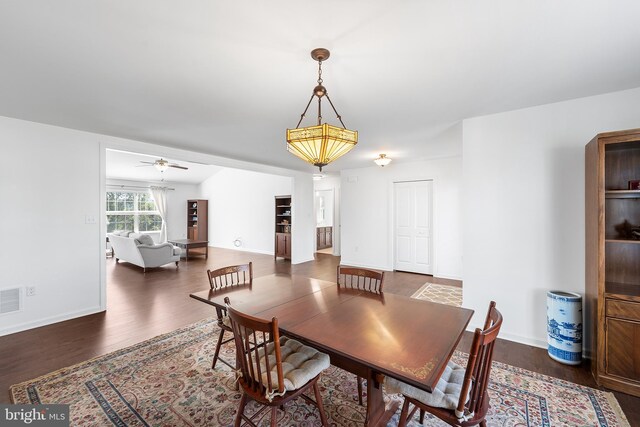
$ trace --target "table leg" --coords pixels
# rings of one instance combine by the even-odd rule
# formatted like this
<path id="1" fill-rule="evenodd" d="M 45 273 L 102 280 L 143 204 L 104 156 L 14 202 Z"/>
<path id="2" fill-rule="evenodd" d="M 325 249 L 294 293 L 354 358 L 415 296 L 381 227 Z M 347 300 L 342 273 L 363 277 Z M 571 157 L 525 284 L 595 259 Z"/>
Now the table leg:
<path id="1" fill-rule="evenodd" d="M 186 247 L 185 261 L 188 261 L 189 255 L 189 247 L 187 244 Z"/>
<path id="2" fill-rule="evenodd" d="M 399 402 L 397 401 L 392 402 L 388 409 L 386 408 L 384 403 L 381 380 L 385 377 L 370 370 L 367 379 L 367 418 L 365 421 L 365 426 L 375 426 L 382 427 L 386 426 L 388 422 L 399 407 Z"/>
<path id="3" fill-rule="evenodd" d="M 208 259 L 208 243 L 205 247 L 205 259 Z"/>

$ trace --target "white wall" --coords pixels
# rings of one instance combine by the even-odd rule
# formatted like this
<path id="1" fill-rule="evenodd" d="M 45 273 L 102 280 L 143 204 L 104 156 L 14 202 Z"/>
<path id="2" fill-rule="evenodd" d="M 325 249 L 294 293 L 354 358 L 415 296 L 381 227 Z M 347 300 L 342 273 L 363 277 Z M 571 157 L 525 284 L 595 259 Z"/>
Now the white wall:
<path id="1" fill-rule="evenodd" d="M 314 260 L 314 256 L 316 239 L 316 231 L 314 209 L 314 198 L 312 174 L 299 173 L 294 175 L 293 183 L 292 218 L 293 223 L 292 248 L 292 256 L 291 263 L 296 264 Z"/>
<path id="2" fill-rule="evenodd" d="M 292 195 L 292 181 L 291 177 L 260 173 L 237 169 L 227 168 L 222 170 L 200 184 L 199 189 L 200 198 L 209 200 L 209 241 L 210 246 L 270 254 L 274 254 L 275 218 L 274 198 L 277 195 Z M 294 214 L 292 219 L 293 227 L 293 240 L 297 238 L 297 219 Z M 239 238 L 242 242 L 242 246 L 237 249 L 234 245 L 234 241 Z"/>
<path id="3" fill-rule="evenodd" d="M 477 310 L 472 323 L 480 326 L 490 300 L 494 299 L 505 318 L 501 334 L 505 338 L 546 347 L 546 291 L 555 289 L 584 293 L 584 215 L 584 147 L 597 133 L 640 127 L 640 89 L 619 92 L 465 120 L 463 126 L 463 173 L 464 293 L 464 305 Z"/>
<path id="4" fill-rule="evenodd" d="M 462 159 L 458 156 L 446 158 L 407 163 L 393 163 L 383 168 L 376 166 L 341 171 L 341 251 L 343 264 L 389 270 L 393 270 L 393 183 L 398 181 L 421 180 L 433 180 L 434 184 L 433 216 L 434 224 L 434 276 L 460 279 L 462 274 L 462 252 L 460 210 L 460 192 Z"/>
<path id="5" fill-rule="evenodd" d="M 114 149 L 256 171 L 284 176 L 295 180 L 293 193 L 300 191 L 302 195 L 295 203 L 295 212 L 300 219 L 295 226 L 300 239 L 294 242 L 292 262 L 313 259 L 313 239 L 315 228 L 311 221 L 313 213 L 312 184 L 311 174 L 114 137 L 8 118 L 0 116 L 0 145 L 4 157 L 11 160 L 0 168 L 0 235 L 6 244 L 6 251 L 0 259 L 0 289 L 18 287 L 35 286 L 37 295 L 23 299 L 23 310 L 17 313 L 0 315 L 0 336 L 100 311 L 106 309 L 105 250 L 106 225 L 103 219 L 105 207 L 105 149 Z M 86 215 L 95 219 L 95 223 L 86 224 Z"/>
<path id="6" fill-rule="evenodd" d="M 315 200 L 316 222 L 317 227 L 332 227 L 334 222 L 333 220 L 334 212 L 334 194 L 333 190 L 315 190 Z"/>
<path id="7" fill-rule="evenodd" d="M 22 312 L 0 315 L 0 335 L 99 311 L 101 307 L 100 264 L 104 256 L 105 242 L 99 231 L 99 222 L 103 218 L 100 208 L 100 149 L 96 135 L 57 127 L 0 117 L 0 143 L 5 161 L 0 169 L 0 234 L 4 249 L 0 262 L 0 288 L 21 287 L 24 296 L 24 286 L 36 286 L 36 295 L 24 298 Z M 86 215 L 95 218 L 95 223 L 85 224 Z"/>
<path id="8" fill-rule="evenodd" d="M 118 187 L 113 187 L 108 185 L 125 185 L 124 190 L 127 190 L 126 186 L 142 187 L 157 186 L 166 186 L 174 189 L 167 192 L 167 215 L 166 222 L 168 239 L 185 239 L 187 232 L 186 202 L 190 199 L 198 199 L 200 192 L 199 185 L 193 184 L 149 182 L 126 180 L 121 180 L 107 179 L 107 191 L 118 191 Z M 159 237 L 159 232 L 148 232 L 157 243 Z M 134 190 L 144 191 L 143 189 L 136 189 Z"/>
<path id="9" fill-rule="evenodd" d="M 321 191 L 332 190 L 334 199 L 333 200 L 332 248 L 332 255 L 337 256 L 341 256 L 341 188 L 341 176 L 338 174 L 326 174 L 323 180 L 313 181 L 314 191 Z M 317 238 L 314 237 L 314 249 L 317 243 Z M 314 209 L 317 211 L 316 203 L 314 203 Z"/>

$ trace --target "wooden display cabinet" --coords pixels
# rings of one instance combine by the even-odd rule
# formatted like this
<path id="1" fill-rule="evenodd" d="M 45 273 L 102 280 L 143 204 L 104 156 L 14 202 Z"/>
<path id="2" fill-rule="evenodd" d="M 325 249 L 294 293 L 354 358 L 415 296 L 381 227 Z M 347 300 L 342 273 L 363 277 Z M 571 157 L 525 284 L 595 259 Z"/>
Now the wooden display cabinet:
<path id="1" fill-rule="evenodd" d="M 197 199 L 187 200 L 187 238 L 193 240 L 204 241 L 208 241 L 208 200 Z"/>
<path id="2" fill-rule="evenodd" d="M 598 384 L 625 393 L 640 396 L 640 190 L 634 190 L 632 181 L 640 180 L 640 129 L 599 134 L 586 146 L 585 159 L 586 185 L 585 209 L 586 213 L 586 311 L 587 330 L 590 334 L 589 347 L 592 359 L 592 372 Z"/>
<path id="3" fill-rule="evenodd" d="M 292 223 L 292 199 L 290 195 L 285 196 L 275 196 L 275 249 L 274 253 L 276 258 L 281 257 L 287 259 L 291 259 Z"/>

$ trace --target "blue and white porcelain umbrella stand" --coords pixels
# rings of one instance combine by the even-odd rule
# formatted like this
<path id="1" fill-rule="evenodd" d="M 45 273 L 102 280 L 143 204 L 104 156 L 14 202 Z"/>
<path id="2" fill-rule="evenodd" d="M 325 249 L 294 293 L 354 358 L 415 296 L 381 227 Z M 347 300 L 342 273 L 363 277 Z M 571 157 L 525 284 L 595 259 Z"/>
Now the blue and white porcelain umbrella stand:
<path id="1" fill-rule="evenodd" d="M 582 299 L 579 294 L 560 291 L 547 291 L 547 320 L 548 342 L 548 353 L 551 358 L 562 363 L 572 365 L 577 365 L 581 363 L 582 357 Z"/>

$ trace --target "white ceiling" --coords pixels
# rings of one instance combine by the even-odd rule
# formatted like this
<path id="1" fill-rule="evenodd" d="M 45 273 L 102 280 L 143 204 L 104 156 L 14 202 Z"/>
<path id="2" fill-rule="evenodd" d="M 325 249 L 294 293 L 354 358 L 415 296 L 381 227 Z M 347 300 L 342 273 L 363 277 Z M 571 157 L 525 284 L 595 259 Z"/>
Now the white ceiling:
<path id="1" fill-rule="evenodd" d="M 173 168 L 169 168 L 164 172 L 160 172 L 152 165 L 145 165 L 140 161 L 153 162 L 161 157 L 113 150 L 106 150 L 106 177 L 109 179 L 116 179 L 149 182 L 157 182 L 172 183 L 198 184 L 223 169 L 222 167 L 210 165 L 192 163 L 173 159 L 163 158 L 173 164 L 177 164 L 181 166 L 188 167 L 188 170 Z"/>
<path id="2" fill-rule="evenodd" d="M 312 47 L 327 47 L 333 54 L 324 67 L 324 82 L 346 125 L 359 131 L 359 147 L 325 170 L 372 165 L 371 160 L 383 151 L 396 161 L 460 152 L 459 145 L 439 136 L 464 118 L 640 86 L 640 3 L 636 0 L 483 0 L 399 1 L 367 0 L 308 2 L 299 1 L 143 0 L 119 2 L 111 0 L 22 0 L 0 2 L 0 115 L 31 120 L 267 164 L 313 171 L 285 150 L 285 128 L 295 126 L 315 84 L 317 64 L 308 57 Z M 331 123 L 336 122 L 326 105 L 324 117 Z"/>

